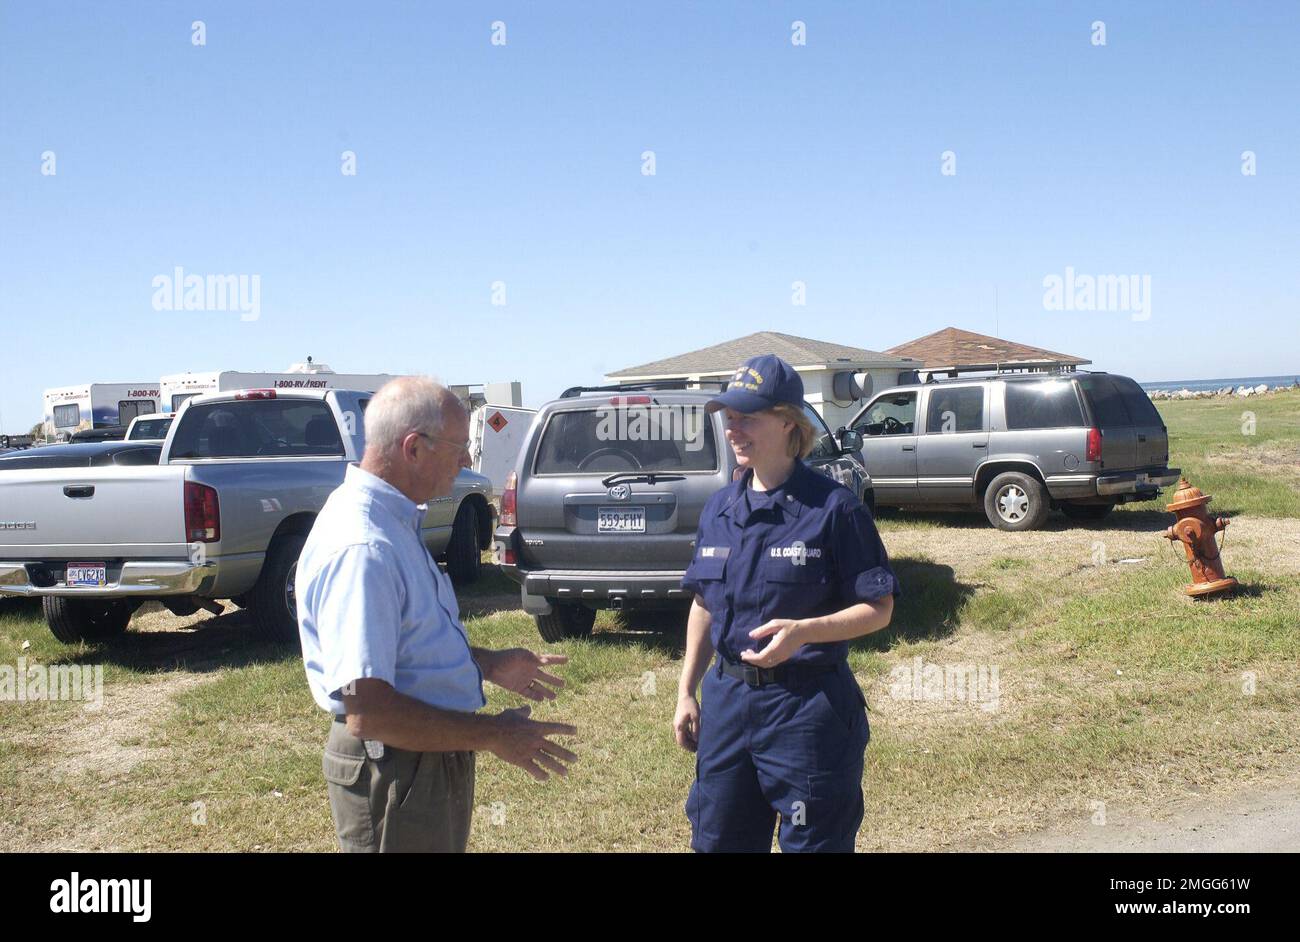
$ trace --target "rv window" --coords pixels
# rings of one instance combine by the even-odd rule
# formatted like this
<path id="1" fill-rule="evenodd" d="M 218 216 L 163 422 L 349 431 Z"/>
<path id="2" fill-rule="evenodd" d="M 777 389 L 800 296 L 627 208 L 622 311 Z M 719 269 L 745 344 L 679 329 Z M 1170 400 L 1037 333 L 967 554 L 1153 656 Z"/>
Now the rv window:
<path id="1" fill-rule="evenodd" d="M 80 423 L 79 405 L 75 404 L 55 406 L 53 410 L 53 415 L 54 423 L 56 428 L 68 428 L 77 427 Z"/>
<path id="2" fill-rule="evenodd" d="M 184 459 L 256 457 L 282 457 L 343 456 L 344 450 L 335 419 L 325 402 L 284 399 L 203 403 L 190 408 L 181 420 L 173 441 L 172 458 Z"/>
<path id="3" fill-rule="evenodd" d="M 126 426 L 139 415 L 150 414 L 156 412 L 155 403 L 151 400 L 124 400 L 118 402 L 118 425 Z"/>
<path id="4" fill-rule="evenodd" d="M 199 394 L 197 393 L 185 393 L 181 394 L 173 394 L 171 402 L 171 410 L 173 413 L 179 410 L 181 405 L 187 400 Z"/>

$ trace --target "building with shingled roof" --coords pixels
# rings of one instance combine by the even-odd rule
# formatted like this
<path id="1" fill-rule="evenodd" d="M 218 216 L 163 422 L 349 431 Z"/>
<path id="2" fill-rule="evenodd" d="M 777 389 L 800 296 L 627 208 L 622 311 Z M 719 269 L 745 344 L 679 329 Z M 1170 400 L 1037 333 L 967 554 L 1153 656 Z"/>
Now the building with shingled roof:
<path id="1" fill-rule="evenodd" d="M 688 384 L 729 380 L 739 364 L 751 357 L 763 354 L 775 354 L 790 364 L 802 377 L 807 401 L 820 412 L 832 430 L 846 423 L 862 405 L 861 400 L 875 388 L 887 388 L 906 378 L 923 364 L 908 357 L 769 331 L 759 332 L 667 358 L 619 370 L 606 375 L 607 383 L 630 384 L 654 381 L 683 381 Z"/>
<path id="2" fill-rule="evenodd" d="M 951 327 L 949 327 L 892 348 L 885 353 L 922 361 L 927 374 L 956 376 L 962 372 L 1009 371 L 1070 371 L 1080 366 L 1092 364 L 1090 360 Z"/>

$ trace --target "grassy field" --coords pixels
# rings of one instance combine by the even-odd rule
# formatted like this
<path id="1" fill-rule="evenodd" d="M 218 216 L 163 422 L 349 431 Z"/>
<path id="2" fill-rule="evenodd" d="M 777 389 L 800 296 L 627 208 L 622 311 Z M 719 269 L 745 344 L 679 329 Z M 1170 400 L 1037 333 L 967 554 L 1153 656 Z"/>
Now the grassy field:
<path id="1" fill-rule="evenodd" d="M 1278 393 L 1261 399 L 1161 403 L 1172 436 L 1171 461 L 1215 498 L 1210 510 L 1233 516 L 1224 557 L 1244 588 L 1235 598 L 1205 604 L 1181 596 L 1187 566 L 1158 535 L 1172 519 L 1160 505 L 1139 505 L 1093 527 L 1076 526 L 1055 513 L 1044 530 L 1024 535 L 995 532 L 976 515 L 888 514 L 880 526 L 905 591 L 890 629 L 854 644 L 850 660 L 871 702 L 872 739 L 864 782 L 869 812 L 858 841 L 863 851 L 993 847 L 1000 838 L 1123 804 L 1150 807 L 1190 794 L 1222 794 L 1297 771 L 1300 722 L 1300 394 Z M 311 702 L 296 655 L 260 641 L 243 613 L 177 619 L 163 612 L 140 614 L 126 640 L 110 647 L 66 647 L 55 642 L 31 605 L 0 601 L 0 662 L 104 664 L 104 708 L 91 712 L 72 702 L 0 703 L 0 849 L 331 850 L 335 844 L 319 761 L 328 722 Z M 472 850 L 684 850 L 690 837 L 682 808 L 694 761 L 674 746 L 669 730 L 680 663 L 680 633 L 647 631 L 602 612 L 593 639 L 549 647 L 570 654 L 564 694 L 534 714 L 578 723 L 577 762 L 568 778 L 540 785 L 490 756 L 480 756 Z M 531 620 L 517 609 L 516 587 L 493 571 L 461 599 L 471 637 L 479 645 L 541 647 Z M 954 681 L 981 676 L 983 687 L 928 682 L 936 670 Z M 517 702 L 490 689 L 492 709 Z M 1247 409 L 1254 413 L 1253 434 L 1242 434 Z"/>

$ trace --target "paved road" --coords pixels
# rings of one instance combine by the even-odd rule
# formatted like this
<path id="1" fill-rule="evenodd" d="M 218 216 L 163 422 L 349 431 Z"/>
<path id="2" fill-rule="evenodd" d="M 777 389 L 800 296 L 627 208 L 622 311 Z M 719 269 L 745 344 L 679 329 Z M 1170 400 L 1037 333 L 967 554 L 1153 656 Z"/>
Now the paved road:
<path id="1" fill-rule="evenodd" d="M 994 849 L 1012 851 L 1150 852 L 1300 852 L 1300 776 L 1288 783 L 1245 793 L 1224 800 L 1196 799 L 1181 802 L 1157 819 L 1144 814 L 1108 807 L 1105 825 L 1094 825 L 1085 817 L 1081 822 L 1010 838 Z"/>

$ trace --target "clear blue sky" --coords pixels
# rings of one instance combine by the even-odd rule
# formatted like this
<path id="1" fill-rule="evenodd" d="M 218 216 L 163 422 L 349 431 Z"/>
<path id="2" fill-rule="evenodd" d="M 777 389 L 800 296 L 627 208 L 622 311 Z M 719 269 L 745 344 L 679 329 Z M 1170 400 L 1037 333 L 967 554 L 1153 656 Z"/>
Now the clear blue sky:
<path id="1" fill-rule="evenodd" d="M 950 324 L 1080 355 L 1142 381 L 1300 372 L 1300 3 L 1280 3 L 547 2 L 543 3 L 0 2 L 0 409 L 7 432 L 38 421 L 43 388 L 79 382 L 147 379 L 182 370 L 279 369 L 310 354 L 344 372 L 428 372 L 457 383 L 520 379 L 529 405 L 607 372 L 766 328 L 880 350 Z M 154 311 L 151 279 L 178 266 L 193 274 L 260 274 L 261 319 L 244 323 L 236 313 Z M 1151 275 L 1151 313 L 1044 311 L 1042 279 L 1069 266 L 1081 273 Z M 807 307 L 790 305 L 792 281 L 807 283 Z M 357 153 L 357 176 L 340 174 L 341 151 Z M 791 21 L 807 23 L 807 46 L 791 45 Z M 1241 151 L 1257 153 L 1257 176 L 1241 175 Z M 956 152 L 957 176 L 939 173 L 943 151 Z M 206 46 L 191 45 L 192 20 L 206 23 Z M 1106 46 L 1091 45 L 1092 21 L 1106 22 Z M 505 21 L 507 45 L 491 45 L 492 21 Z M 655 150 L 657 175 L 642 175 L 642 151 Z M 505 281 L 507 306 L 492 306 L 491 284 Z M 57 175 L 41 175 L 42 152 L 55 152 Z"/>

